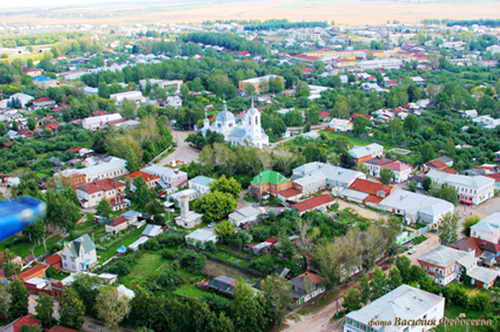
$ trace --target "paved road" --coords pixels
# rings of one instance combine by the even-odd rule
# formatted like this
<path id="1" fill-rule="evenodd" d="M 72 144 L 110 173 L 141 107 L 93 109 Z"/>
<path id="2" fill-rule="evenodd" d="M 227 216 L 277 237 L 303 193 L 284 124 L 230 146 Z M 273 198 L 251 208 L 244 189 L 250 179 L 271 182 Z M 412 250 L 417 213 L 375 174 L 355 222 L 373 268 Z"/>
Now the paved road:
<path id="1" fill-rule="evenodd" d="M 169 164 L 173 161 L 177 161 L 180 160 L 187 164 L 198 160 L 199 151 L 191 147 L 185 140 L 189 134 L 196 133 L 193 131 L 186 131 L 172 130 L 172 134 L 176 143 L 176 150 L 158 162 L 161 165 Z"/>

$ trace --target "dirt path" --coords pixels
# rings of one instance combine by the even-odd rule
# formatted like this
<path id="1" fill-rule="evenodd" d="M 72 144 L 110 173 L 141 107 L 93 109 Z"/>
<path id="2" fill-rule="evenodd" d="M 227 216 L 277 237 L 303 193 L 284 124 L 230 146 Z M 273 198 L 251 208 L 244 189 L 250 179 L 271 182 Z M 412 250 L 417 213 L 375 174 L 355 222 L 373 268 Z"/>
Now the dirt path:
<path id="1" fill-rule="evenodd" d="M 359 205 L 342 200 L 337 198 L 337 201 L 339 205 L 339 210 L 342 210 L 347 208 L 351 208 L 357 212 L 361 217 L 369 219 L 386 219 L 387 217 L 386 215 L 382 214 L 370 209 L 365 208 Z"/>

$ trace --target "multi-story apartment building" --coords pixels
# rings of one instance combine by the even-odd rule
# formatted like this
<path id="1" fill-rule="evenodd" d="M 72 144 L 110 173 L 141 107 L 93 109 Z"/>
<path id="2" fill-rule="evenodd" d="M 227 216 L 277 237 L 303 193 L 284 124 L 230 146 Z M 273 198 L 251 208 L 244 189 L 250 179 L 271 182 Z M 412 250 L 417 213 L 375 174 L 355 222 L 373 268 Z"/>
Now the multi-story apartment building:
<path id="1" fill-rule="evenodd" d="M 493 197 L 494 195 L 495 180 L 484 176 L 469 176 L 446 173 L 432 168 L 426 175 L 431 179 L 433 184 L 440 186 L 447 185 L 456 188 L 460 201 L 465 204 L 472 204 L 477 205 Z"/>

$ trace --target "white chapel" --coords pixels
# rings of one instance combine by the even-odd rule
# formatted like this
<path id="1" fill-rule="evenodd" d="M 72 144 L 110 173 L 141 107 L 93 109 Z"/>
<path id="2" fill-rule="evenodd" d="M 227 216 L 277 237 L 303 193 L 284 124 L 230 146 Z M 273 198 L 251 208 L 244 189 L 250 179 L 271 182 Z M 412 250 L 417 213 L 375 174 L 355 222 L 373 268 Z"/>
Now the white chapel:
<path id="1" fill-rule="evenodd" d="M 261 117 L 260 113 L 254 105 L 253 99 L 252 104 L 249 110 L 245 114 L 240 124 L 237 125 L 233 114 L 227 110 L 227 104 L 224 102 L 222 111 L 217 114 L 214 122 L 210 124 L 208 118 L 205 118 L 203 127 L 201 131 L 204 136 L 209 131 L 215 132 L 223 135 L 225 140 L 232 144 L 241 145 L 251 145 L 260 148 L 269 144 L 269 138 L 265 133 L 261 126 Z"/>

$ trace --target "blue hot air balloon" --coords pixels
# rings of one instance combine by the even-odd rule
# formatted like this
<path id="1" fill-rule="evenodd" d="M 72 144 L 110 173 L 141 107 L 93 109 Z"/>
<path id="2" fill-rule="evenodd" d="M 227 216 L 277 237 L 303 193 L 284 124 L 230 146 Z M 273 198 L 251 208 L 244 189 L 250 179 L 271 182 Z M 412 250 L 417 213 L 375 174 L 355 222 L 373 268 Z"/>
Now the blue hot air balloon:
<path id="1" fill-rule="evenodd" d="M 0 241 L 1 241 L 21 231 L 28 226 L 36 222 L 45 216 L 46 204 L 39 200 L 32 197 L 23 197 L 15 200 L 10 200 L 0 201 Z"/>

